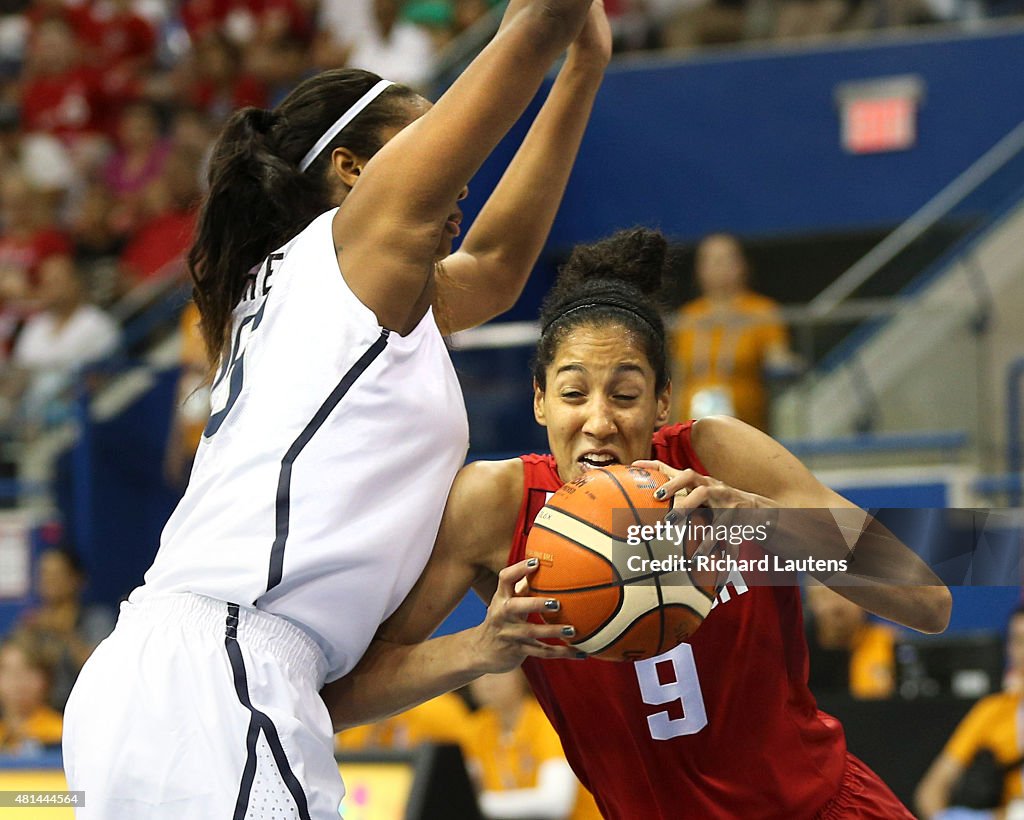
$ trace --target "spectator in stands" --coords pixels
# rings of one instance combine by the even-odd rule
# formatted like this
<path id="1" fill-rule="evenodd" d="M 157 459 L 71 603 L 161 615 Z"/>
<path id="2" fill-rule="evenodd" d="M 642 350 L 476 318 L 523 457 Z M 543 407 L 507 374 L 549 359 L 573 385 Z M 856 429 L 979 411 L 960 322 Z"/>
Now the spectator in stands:
<path id="1" fill-rule="evenodd" d="M 58 749 L 61 743 L 62 721 L 61 714 L 48 705 L 48 691 L 50 687 L 51 665 L 44 650 L 27 635 L 15 635 L 7 638 L 0 646 L 0 753 L 27 756 L 49 748 Z"/>
<path id="2" fill-rule="evenodd" d="M 316 34 L 314 39 L 313 58 L 314 64 L 317 68 L 324 69 L 348 65 L 351 51 L 355 43 L 372 35 L 373 26 L 372 0 L 321 0 L 318 12 Z"/>
<path id="3" fill-rule="evenodd" d="M 46 22 L 56 20 L 68 26 L 80 44 L 92 55 L 91 50 L 98 45 L 100 38 L 100 27 L 92 12 L 91 3 L 70 3 L 65 0 L 31 0 L 25 14 L 29 27 L 29 40 L 33 37 Z"/>
<path id="4" fill-rule="evenodd" d="M 190 246 L 194 230 L 198 201 L 200 193 L 196 170 L 203 163 L 203 157 L 195 155 L 189 148 L 176 148 L 168 155 L 162 175 L 147 187 L 143 207 L 144 218 L 122 254 L 121 263 L 126 282 L 136 284 L 143 281 L 163 280 L 167 277 L 180 275 L 183 271 L 181 264 L 184 251 Z"/>
<path id="5" fill-rule="evenodd" d="M 23 174 L 8 169 L 0 183 L 0 362 L 10 354 L 16 337 L 26 320 L 38 306 L 39 268 L 42 261 L 53 254 L 67 253 L 71 247 L 68 239 L 53 227 L 51 213 L 47 207 L 47 201 Z"/>
<path id="6" fill-rule="evenodd" d="M 351 10 L 355 20 L 347 27 L 342 20 L 340 27 L 333 24 L 332 11 L 325 8 L 323 15 L 328 24 L 325 29 L 327 36 L 321 39 L 319 50 L 320 60 L 330 59 L 379 74 L 392 80 L 421 90 L 428 83 L 434 60 L 434 44 L 429 32 L 401 18 L 401 0 L 335 0 L 327 4 Z"/>
<path id="7" fill-rule="evenodd" d="M 203 156 L 210 152 L 214 138 L 209 118 L 198 108 L 186 106 L 180 106 L 172 114 L 170 127 L 171 141 L 175 148 L 189 150 L 195 155 Z"/>
<path id="8" fill-rule="evenodd" d="M 42 309 L 27 322 L 15 345 L 12 363 L 19 369 L 8 376 L 5 392 L 8 397 L 15 396 L 23 388 L 22 411 L 24 418 L 34 423 L 49 420 L 51 412 L 59 416 L 63 411 L 61 403 L 76 371 L 84 366 L 98 361 L 114 352 L 119 344 L 120 331 L 115 322 L 99 309 L 86 301 L 83 284 L 70 254 L 52 255 L 41 264 L 39 294 Z"/>
<path id="9" fill-rule="evenodd" d="M 895 633 L 890 625 L 869 620 L 864 609 L 808 576 L 805 598 L 811 616 L 808 622 L 808 644 L 810 659 L 809 687 L 816 695 L 825 692 L 847 692 L 857 699 L 889 698 L 895 691 Z"/>
<path id="10" fill-rule="evenodd" d="M 108 101 L 103 90 L 100 73 L 83 57 L 83 44 L 68 23 L 58 18 L 47 18 L 37 26 L 31 39 L 22 77 L 21 110 L 22 128 L 28 132 L 39 131 L 59 136 L 75 154 L 82 168 L 90 168 L 96 163 L 106 145 L 103 133 L 107 123 Z"/>
<path id="11" fill-rule="evenodd" d="M 920 816 L 927 820 L 1018 820 L 1024 816 L 1024 790 L 1022 786 L 1024 759 L 1024 743 L 1021 736 L 1021 717 L 1024 701 L 1024 604 L 1011 613 L 1007 633 L 1007 649 L 1008 671 L 1004 691 L 980 699 L 959 724 L 943 750 L 926 773 L 916 791 L 916 801 Z M 996 793 L 1002 785 L 1002 795 L 995 795 L 995 803 L 989 807 L 973 806 L 974 812 L 956 808 L 955 791 L 959 780 L 986 750 L 994 756 L 994 762 L 989 765 L 989 777 L 995 774 Z"/>
<path id="12" fill-rule="evenodd" d="M 306 0 L 186 0 L 181 5 L 181 18 L 193 42 L 199 42 L 211 33 L 224 35 L 233 42 L 243 46 L 255 42 L 270 42 L 284 36 L 296 36 L 308 42 L 311 36 L 311 20 L 310 9 L 314 4 Z"/>
<path id="13" fill-rule="evenodd" d="M 665 20 L 662 26 L 661 38 L 664 46 L 671 48 L 689 48 L 733 43 L 747 38 L 748 34 L 750 0 L 711 0 L 707 2 L 685 2 L 676 4 L 677 8 L 665 14 Z"/>
<path id="14" fill-rule="evenodd" d="M 84 569 L 75 552 L 63 547 L 51 547 L 38 556 L 35 595 L 40 603 L 24 613 L 16 626 L 15 634 L 24 635 L 41 648 L 53 663 L 50 703 L 57 711 L 62 711 L 78 673 L 93 650 L 114 628 L 114 615 L 108 608 L 99 604 L 87 605 L 81 600 L 87 578 Z"/>
<path id="15" fill-rule="evenodd" d="M 401 18 L 402 0 L 372 0 L 373 24 L 369 36 L 356 41 L 349 57 L 350 65 L 374 72 L 415 88 L 423 89 L 428 83 L 434 60 L 433 40 L 428 32 L 419 26 Z"/>
<path id="16" fill-rule="evenodd" d="M 863 25 L 854 21 L 862 15 L 855 15 L 856 7 L 866 8 L 870 3 L 866 2 L 855 3 L 850 0 L 780 0 L 776 6 L 772 36 L 777 39 L 789 39 L 821 36 L 835 33 L 848 28 L 859 28 Z"/>
<path id="17" fill-rule="evenodd" d="M 70 215 L 70 230 L 75 263 L 87 284 L 87 291 L 98 305 L 110 305 L 121 290 L 119 278 L 119 258 L 127 240 L 114 226 L 115 198 L 105 185 L 96 181 L 87 187 L 78 199 Z"/>
<path id="18" fill-rule="evenodd" d="M 180 319 L 181 354 L 179 359 L 181 370 L 179 376 L 165 456 L 165 478 L 170 486 L 184 488 L 187 484 L 192 464 L 210 413 L 210 369 L 199 325 L 200 321 L 199 310 L 194 302 L 189 302 Z"/>
<path id="19" fill-rule="evenodd" d="M 488 820 L 529 817 L 538 820 L 581 820 L 601 817 L 592 798 L 579 783 L 565 759 L 559 739 L 540 706 L 530 694 L 522 671 L 518 668 L 506 673 L 485 675 L 470 683 L 470 691 L 479 708 L 469 718 L 465 733 L 465 749 L 471 770 L 480 785 L 479 799 L 481 811 Z"/>
<path id="20" fill-rule="evenodd" d="M 246 70 L 243 51 L 223 34 L 215 30 L 203 36 L 194 46 L 190 60 L 181 68 L 185 76 L 181 102 L 199 108 L 217 122 L 225 120 L 234 110 L 247 106 L 265 107 L 267 103 L 267 90 L 259 80 Z"/>
<path id="21" fill-rule="evenodd" d="M 248 65 L 254 77 L 266 87 L 270 107 L 278 105 L 297 84 L 310 74 L 309 44 L 296 36 L 284 36 L 271 42 L 250 47 Z"/>
<path id="22" fill-rule="evenodd" d="M 119 233 L 126 234 L 136 228 L 143 211 L 143 201 L 146 188 L 162 174 L 170 148 L 169 142 L 162 138 L 160 119 L 154 106 L 146 101 L 134 101 L 123 107 L 118 118 L 116 151 L 107 161 L 103 175 L 104 183 L 116 198 L 117 204 L 113 218 Z"/>
<path id="23" fill-rule="evenodd" d="M 768 428 L 768 404 L 765 377 L 766 371 L 788 370 L 796 366 L 796 358 L 790 350 L 787 331 L 779 316 L 777 303 L 751 290 L 748 283 L 749 265 L 737 237 L 726 234 L 712 234 L 699 243 L 696 255 L 696 279 L 702 295 L 678 310 L 671 343 L 674 361 L 674 418 L 679 420 L 718 414 L 730 415 L 763 430 Z"/>
<path id="24" fill-rule="evenodd" d="M 157 42 L 155 30 L 151 22 L 134 10 L 132 0 L 107 0 L 92 5 L 92 15 L 97 27 L 97 52 L 104 90 L 109 96 L 135 96 L 141 89 L 146 72 L 152 70 L 155 62 Z"/>
<path id="25" fill-rule="evenodd" d="M 460 744 L 470 712 L 461 697 L 454 693 L 447 693 L 385 720 L 372 724 L 352 728 L 336 735 L 336 747 L 339 752 L 379 749 L 396 750 L 409 749 L 424 743 Z"/>

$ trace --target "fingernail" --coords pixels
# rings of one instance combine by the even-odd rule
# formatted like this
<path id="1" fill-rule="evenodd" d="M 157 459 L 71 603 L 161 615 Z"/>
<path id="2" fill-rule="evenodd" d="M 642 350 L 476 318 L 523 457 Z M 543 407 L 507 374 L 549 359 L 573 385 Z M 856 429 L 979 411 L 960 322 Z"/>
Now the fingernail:
<path id="1" fill-rule="evenodd" d="M 655 498 L 659 500 L 663 500 L 666 494 L 664 488 L 658 488 L 654 494 Z"/>
<path id="2" fill-rule="evenodd" d="M 549 599 L 544 601 L 544 608 L 551 611 L 558 611 L 560 608 L 560 604 L 558 600 L 553 599 Z"/>
<path id="3" fill-rule="evenodd" d="M 539 559 L 535 558 L 531 558 L 527 560 L 527 567 L 532 569 L 539 565 Z"/>
<path id="4" fill-rule="evenodd" d="M 675 525 L 680 519 L 680 514 L 677 510 L 672 510 L 665 516 L 665 520 L 667 524 L 671 525 Z"/>
<path id="5" fill-rule="evenodd" d="M 582 660 L 587 659 L 588 655 L 586 653 L 582 652 L 577 652 L 575 656 L 575 660 L 576 659 Z"/>
<path id="6" fill-rule="evenodd" d="M 561 631 L 563 636 L 568 637 L 572 637 L 575 635 L 575 631 L 574 627 L 570 626 L 564 626 Z"/>

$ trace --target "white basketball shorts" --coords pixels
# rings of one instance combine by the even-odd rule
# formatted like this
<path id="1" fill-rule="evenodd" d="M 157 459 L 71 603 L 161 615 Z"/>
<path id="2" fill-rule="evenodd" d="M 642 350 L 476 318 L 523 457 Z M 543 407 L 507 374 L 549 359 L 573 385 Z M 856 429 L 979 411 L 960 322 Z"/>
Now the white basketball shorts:
<path id="1" fill-rule="evenodd" d="M 68 789 L 84 791 L 85 807 L 77 810 L 76 820 L 337 820 L 344 789 L 334 758 L 331 720 L 319 693 L 328 669 L 322 651 L 305 632 L 289 622 L 264 612 L 192 594 L 155 595 L 138 604 L 123 602 L 116 629 L 93 653 L 78 678 L 65 712 L 63 750 Z"/>

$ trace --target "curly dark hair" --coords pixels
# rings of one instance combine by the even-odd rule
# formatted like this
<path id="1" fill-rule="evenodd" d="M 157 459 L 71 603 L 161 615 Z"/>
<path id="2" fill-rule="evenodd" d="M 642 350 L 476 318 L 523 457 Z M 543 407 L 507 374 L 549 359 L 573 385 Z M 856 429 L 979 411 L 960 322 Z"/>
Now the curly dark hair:
<path id="1" fill-rule="evenodd" d="M 533 376 L 540 388 L 546 390 L 546 369 L 553 361 L 558 347 L 571 330 L 581 326 L 618 325 L 637 337 L 656 375 L 656 391 L 662 391 L 670 381 L 665 329 L 658 300 L 666 265 L 668 245 L 666 238 L 659 231 L 638 227 L 619 232 L 594 244 L 577 246 L 559 272 L 556 284 L 543 303 L 540 319 L 542 329 L 533 364 Z"/>

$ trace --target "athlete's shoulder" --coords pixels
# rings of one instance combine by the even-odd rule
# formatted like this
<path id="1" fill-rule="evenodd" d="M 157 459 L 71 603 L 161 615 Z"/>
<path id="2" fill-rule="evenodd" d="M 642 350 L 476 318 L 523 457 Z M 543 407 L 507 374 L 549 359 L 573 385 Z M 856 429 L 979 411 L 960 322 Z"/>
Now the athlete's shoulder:
<path id="1" fill-rule="evenodd" d="M 484 505 L 489 508 L 517 505 L 522 492 L 524 477 L 524 463 L 519 457 L 501 460 L 479 460 L 468 463 L 459 471 L 452 489 L 452 496 L 458 491 L 463 502 Z"/>
<path id="2" fill-rule="evenodd" d="M 746 291 L 739 298 L 739 304 L 742 310 L 752 313 L 767 314 L 776 314 L 780 309 L 780 304 L 771 298 L 752 291 Z"/>

